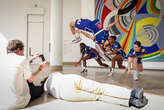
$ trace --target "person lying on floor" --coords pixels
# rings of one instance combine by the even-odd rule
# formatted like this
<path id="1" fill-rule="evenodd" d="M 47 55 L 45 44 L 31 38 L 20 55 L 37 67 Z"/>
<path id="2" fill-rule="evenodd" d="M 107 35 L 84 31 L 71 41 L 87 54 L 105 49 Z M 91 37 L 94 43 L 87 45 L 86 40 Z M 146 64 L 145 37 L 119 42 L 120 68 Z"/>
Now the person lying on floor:
<path id="1" fill-rule="evenodd" d="M 107 68 L 108 67 L 110 66 L 106 65 L 108 64 L 102 63 L 101 58 L 99 54 L 96 49 L 92 48 L 88 46 L 84 43 L 80 43 L 80 47 L 81 57 L 79 61 L 75 64 L 75 66 L 79 66 L 77 65 L 81 63 L 82 60 L 83 62 L 83 68 L 81 72 L 82 73 L 83 73 L 87 72 L 86 65 L 86 60 L 92 59 L 92 58 L 96 60 L 98 64 Z"/>
<path id="2" fill-rule="evenodd" d="M 45 82 L 44 86 L 44 90 L 51 95 L 56 98 L 68 101 L 104 101 L 103 96 L 107 96 L 109 100 L 109 102 L 117 104 L 117 105 L 128 106 L 128 107 L 133 106 L 137 108 L 141 108 L 145 106 L 148 102 L 148 101 L 144 95 L 143 90 L 143 88 L 140 88 L 132 90 L 132 91 L 126 88 L 113 85 L 109 84 L 101 83 L 91 80 L 85 78 L 79 75 L 73 74 L 68 74 L 64 75 L 59 72 L 54 72 L 49 76 Z"/>

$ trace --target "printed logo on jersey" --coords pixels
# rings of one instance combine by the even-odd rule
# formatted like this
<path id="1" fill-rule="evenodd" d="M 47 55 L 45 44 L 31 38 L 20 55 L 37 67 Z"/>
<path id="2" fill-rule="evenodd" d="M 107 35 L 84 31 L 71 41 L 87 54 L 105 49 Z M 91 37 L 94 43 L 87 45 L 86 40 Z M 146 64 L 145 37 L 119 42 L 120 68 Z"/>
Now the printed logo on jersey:
<path id="1" fill-rule="evenodd" d="M 142 49 L 141 52 L 144 53 L 145 51 L 145 49 Z"/>
<path id="2" fill-rule="evenodd" d="M 103 43 L 104 43 L 104 40 L 100 41 Z"/>
<path id="3" fill-rule="evenodd" d="M 79 20 L 78 19 L 77 24 L 80 24 L 81 22 L 81 20 Z"/>
<path id="4" fill-rule="evenodd" d="M 96 26 L 97 27 L 100 29 L 102 29 L 103 28 L 99 22 Z"/>

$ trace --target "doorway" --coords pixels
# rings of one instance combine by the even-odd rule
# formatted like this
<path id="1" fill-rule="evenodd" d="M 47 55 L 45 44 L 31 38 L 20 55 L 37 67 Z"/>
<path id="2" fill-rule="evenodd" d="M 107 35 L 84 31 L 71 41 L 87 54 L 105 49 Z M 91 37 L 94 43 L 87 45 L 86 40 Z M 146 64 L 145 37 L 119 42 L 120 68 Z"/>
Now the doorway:
<path id="1" fill-rule="evenodd" d="M 43 55 L 44 51 L 44 16 L 42 15 L 37 15 L 33 14 L 31 15 L 27 15 L 27 54 L 26 54 L 29 59 L 31 58 L 33 54 L 38 53 L 42 53 Z M 39 64 L 41 62 L 40 59 L 36 59 L 33 63 L 35 64 Z"/>

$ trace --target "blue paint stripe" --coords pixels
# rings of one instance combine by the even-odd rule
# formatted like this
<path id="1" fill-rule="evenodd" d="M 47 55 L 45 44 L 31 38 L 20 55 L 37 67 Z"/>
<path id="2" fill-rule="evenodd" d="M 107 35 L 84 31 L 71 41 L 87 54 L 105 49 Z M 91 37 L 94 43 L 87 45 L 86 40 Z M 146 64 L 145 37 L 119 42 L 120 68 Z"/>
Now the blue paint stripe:
<path id="1" fill-rule="evenodd" d="M 96 0 L 95 9 L 97 5 L 99 0 Z"/>
<path id="2" fill-rule="evenodd" d="M 101 2 L 99 12 L 99 19 L 101 23 L 101 18 L 102 8 L 104 4 L 103 0 L 101 0 Z"/>
<path id="3" fill-rule="evenodd" d="M 103 4 L 100 11 L 99 15 L 99 19 L 101 23 L 102 11 L 103 13 L 104 2 Z"/>
<path id="4" fill-rule="evenodd" d="M 98 13 L 97 18 L 99 19 L 100 10 L 102 2 L 102 0 L 101 0 L 98 6 L 98 12 L 97 10 Z"/>

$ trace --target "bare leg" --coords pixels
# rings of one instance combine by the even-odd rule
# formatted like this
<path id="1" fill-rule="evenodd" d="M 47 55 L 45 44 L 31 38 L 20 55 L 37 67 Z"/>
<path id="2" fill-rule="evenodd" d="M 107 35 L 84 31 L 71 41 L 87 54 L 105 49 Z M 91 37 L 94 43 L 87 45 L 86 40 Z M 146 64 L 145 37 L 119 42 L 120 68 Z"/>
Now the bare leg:
<path id="1" fill-rule="evenodd" d="M 83 58 L 83 66 L 86 67 L 86 60 L 93 58 L 91 56 L 91 55 L 88 54 L 88 55 Z"/>
<path id="2" fill-rule="evenodd" d="M 115 68 L 115 61 L 117 60 L 117 56 L 119 55 L 117 55 L 113 57 L 112 60 L 112 68 Z"/>
<path id="3" fill-rule="evenodd" d="M 138 64 L 138 68 L 141 73 L 143 70 L 143 64 Z"/>
<path id="4" fill-rule="evenodd" d="M 93 35 L 86 33 L 88 32 L 82 31 L 81 32 L 82 34 L 88 38 L 92 40 L 94 40 L 95 39 Z"/>
<path id="5" fill-rule="evenodd" d="M 122 65 L 122 56 L 120 54 L 115 56 L 112 58 L 112 68 L 115 68 L 115 61 L 119 62 L 118 63 L 119 68 L 124 68 L 126 67 Z"/>
<path id="6" fill-rule="evenodd" d="M 133 63 L 133 69 L 136 70 L 137 70 L 138 66 L 137 62 L 137 58 L 134 58 Z"/>
<path id="7" fill-rule="evenodd" d="M 69 27 L 70 25 L 70 29 L 73 35 L 75 34 L 75 25 L 74 27 L 75 23 L 74 21 L 71 21 Z"/>
<path id="8" fill-rule="evenodd" d="M 121 69 L 125 69 L 126 67 L 122 65 L 123 61 L 122 60 L 122 56 L 120 54 L 117 59 L 118 67 Z"/>
<path id="9" fill-rule="evenodd" d="M 128 57 L 128 69 L 127 74 L 128 76 L 131 72 L 131 66 L 133 62 L 134 58 L 132 57 Z"/>
<path id="10" fill-rule="evenodd" d="M 96 58 L 97 63 L 102 66 L 107 67 L 109 67 L 107 64 L 103 63 L 102 62 L 99 57 L 97 60 Z"/>

